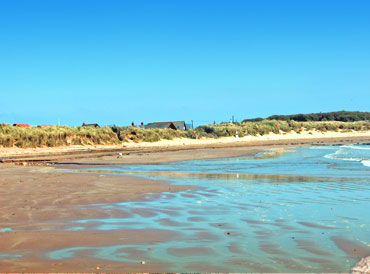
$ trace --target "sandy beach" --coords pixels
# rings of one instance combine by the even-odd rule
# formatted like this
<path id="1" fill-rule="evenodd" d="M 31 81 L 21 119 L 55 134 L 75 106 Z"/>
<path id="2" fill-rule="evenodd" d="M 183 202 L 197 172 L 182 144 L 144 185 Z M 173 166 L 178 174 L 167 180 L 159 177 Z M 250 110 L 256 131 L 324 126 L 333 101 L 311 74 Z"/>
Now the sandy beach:
<path id="1" fill-rule="evenodd" d="M 172 186 L 165 182 L 146 180 L 140 178 L 127 176 L 109 176 L 90 174 L 79 174 L 62 172 L 51 167 L 24 167 L 1 165 L 0 170 L 0 187 L 1 191 L 0 200 L 0 230 L 9 227 L 15 230 L 22 230 L 17 232 L 0 232 L 0 254 L 15 253 L 28 250 L 27 256 L 17 259 L 0 259 L 0 271 L 9 272 L 19 271 L 24 272 L 73 272 L 84 271 L 93 272 L 100 263 L 96 261 L 79 260 L 61 264 L 57 261 L 48 260 L 35 254 L 44 254 L 47 250 L 58 247 L 99 245 L 110 244 L 120 242 L 119 238 L 126 238 L 128 233 L 134 236 L 133 241 L 140 239 L 158 237 L 158 240 L 167 236 L 161 230 L 157 233 L 152 231 L 121 231 L 113 234 L 109 233 L 97 233 L 93 231 L 85 232 L 72 231 L 68 232 L 59 230 L 60 223 L 75 219 L 110 217 L 120 218 L 126 215 L 120 211 L 109 211 L 87 207 L 92 204 L 111 202 L 121 202 L 133 200 L 139 200 L 145 197 L 149 197 L 155 193 L 177 191 L 192 187 L 190 186 Z M 121 272 L 125 270 L 121 264 L 109 266 L 109 271 Z M 153 266 L 147 267 L 139 265 L 141 271 L 153 270 Z M 136 269 L 132 266 L 126 269 Z M 121 243 L 127 243 L 123 239 Z"/>
<path id="2" fill-rule="evenodd" d="M 0 154 L 3 159 L 15 159 L 18 165 L 0 164 L 0 230 L 4 229 L 0 234 L 0 254 L 21 253 L 26 255 L 19 258 L 4 258 L 0 260 L 0 269 L 4 272 L 121 272 L 160 272 L 168 269 L 169 265 L 156 264 L 126 263 L 107 261 L 100 262 L 82 251 L 80 259 L 75 258 L 62 262 L 42 256 L 48 251 L 57 248 L 98 245 L 123 244 L 160 240 L 179 237 L 173 231 L 157 230 L 119 230 L 109 233 L 95 230 L 77 231 L 69 231 L 59 230 L 68 220 L 106 217 L 119 218 L 131 213 L 120 211 L 108 211 L 89 206 L 98 203 L 109 203 L 148 199 L 162 192 L 173 192 L 195 188 L 191 185 L 181 186 L 171 185 L 167 182 L 151 180 L 128 176 L 117 176 L 106 174 L 91 174 L 74 172 L 74 167 L 85 167 L 98 165 L 163 163 L 173 161 L 244 156 L 252 155 L 262 150 L 283 150 L 289 147 L 313 145 L 332 145 L 354 143 L 370 143 L 370 132 L 364 133 L 332 133 L 325 135 L 305 134 L 236 138 L 235 137 L 211 140 L 176 140 L 153 143 L 127 144 L 119 146 L 86 148 L 27 149 L 1 149 Z M 41 164 L 52 160 L 51 166 L 30 166 L 38 159 L 42 159 Z M 143 210 L 140 214 L 150 214 L 150 210 Z M 121 158 L 117 156 L 119 152 L 123 154 Z M 21 158 L 26 155 L 31 157 L 26 159 Z"/>
<path id="3" fill-rule="evenodd" d="M 31 148 L 0 148 L 0 163 L 44 162 L 50 161 L 55 162 L 69 161 L 72 159 L 84 159 L 83 162 L 97 159 L 101 162 L 108 159 L 112 162 L 121 163 L 146 163 L 184 160 L 229 157 L 242 156 L 244 152 L 243 148 L 262 148 L 278 146 L 283 147 L 292 147 L 312 145 L 332 145 L 341 144 L 364 143 L 370 142 L 370 132 L 328 132 L 324 133 L 315 131 L 304 131 L 299 134 L 295 132 L 280 134 L 272 134 L 261 136 L 246 136 L 241 138 L 229 137 L 225 137 L 214 139 L 205 138 L 201 139 L 188 139 L 184 138 L 169 140 L 163 140 L 156 142 L 126 142 L 122 144 L 116 145 L 74 146 Z M 161 152 L 166 152 L 166 155 L 160 155 L 154 159 L 145 157 L 141 157 L 143 153 L 151 154 Z M 124 161 L 120 160 L 115 160 L 118 153 L 122 153 Z M 213 152 L 206 149 L 224 148 Z M 180 152 L 192 149 L 193 153 Z"/>
<path id="4" fill-rule="evenodd" d="M 88 206 L 92 204 L 122 202 L 146 198 L 155 197 L 156 193 L 177 191 L 194 188 L 190 185 L 184 186 L 174 186 L 166 182 L 149 180 L 136 177 L 98 174 L 75 173 L 66 171 L 61 168 L 71 168 L 75 166 L 62 164 L 57 167 L 45 166 L 23 166 L 4 164 L 0 166 L 0 198 L 0 230 L 10 227 L 15 230 L 22 230 L 17 232 L 10 231 L 0 232 L 0 254 L 4 254 L 31 251 L 23 258 L 0 259 L 0 270 L 7 272 L 93 272 L 99 269 L 112 272 L 123 272 L 134 271 L 145 272 L 162 271 L 168 267 L 163 265 L 141 265 L 139 261 L 135 264 L 124 264 L 116 262 L 101 263 L 95 259 L 90 260 L 88 256 L 81 260 L 75 259 L 61 263 L 36 254 L 42 254 L 54 248 L 64 248 L 74 246 L 121 244 L 144 241 L 159 241 L 178 236 L 170 231 L 139 230 L 135 231 L 122 230 L 112 233 L 108 233 L 92 231 L 60 231 L 60 224 L 75 219 L 102 218 L 112 217 L 118 218 L 127 216 L 121 211 L 108 211 Z M 205 157 L 245 155 L 254 154 L 257 150 L 253 149 L 235 150 L 221 150 L 217 152 L 213 149 L 197 151 Z M 152 153 L 150 158 L 144 161 L 158 162 L 164 157 L 168 159 L 186 159 L 190 157 L 196 157 L 191 149 L 175 156 L 173 152 L 162 152 Z M 140 163 L 145 156 L 137 154 L 129 161 L 133 163 Z M 151 214 L 144 210 L 138 214 Z M 96 162 L 100 159 L 91 159 Z"/>

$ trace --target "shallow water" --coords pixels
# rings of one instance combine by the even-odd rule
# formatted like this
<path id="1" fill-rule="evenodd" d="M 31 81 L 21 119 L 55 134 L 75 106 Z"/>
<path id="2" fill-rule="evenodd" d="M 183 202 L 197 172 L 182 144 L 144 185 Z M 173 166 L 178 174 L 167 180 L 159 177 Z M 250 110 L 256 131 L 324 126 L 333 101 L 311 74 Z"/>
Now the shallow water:
<path id="1" fill-rule="evenodd" d="M 87 250 L 92 251 L 95 257 L 102 259 L 132 262 L 142 261 L 144 257 L 147 263 L 160 262 L 170 262 L 172 266 L 167 272 L 197 272 L 202 271 L 235 272 L 347 272 L 362 257 L 370 254 L 370 169 L 368 165 L 370 158 L 370 145 L 354 145 L 349 146 L 298 148 L 285 153 L 265 153 L 250 157 L 176 162 L 162 165 L 125 165 L 109 169 L 99 169 L 103 172 L 121 172 L 149 178 L 170 180 L 174 184 L 190 184 L 199 188 L 182 192 L 158 194 L 139 202 L 91 205 L 108 210 L 121 210 L 128 213 L 125 218 L 75 220 L 68 225 L 67 230 L 140 230 L 144 229 L 163 230 L 172 230 L 180 233 L 177 238 L 169 237 L 167 241 L 152 241 L 148 238 L 143 244 L 74 248 L 51 251 L 48 256 L 53 259 L 63 259 L 75 256 Z"/>

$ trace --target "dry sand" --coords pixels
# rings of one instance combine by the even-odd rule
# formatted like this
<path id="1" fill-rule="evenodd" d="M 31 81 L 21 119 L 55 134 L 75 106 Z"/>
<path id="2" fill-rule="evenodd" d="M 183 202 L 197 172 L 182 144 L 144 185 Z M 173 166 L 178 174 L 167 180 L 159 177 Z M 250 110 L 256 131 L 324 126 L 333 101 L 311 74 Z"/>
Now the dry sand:
<path id="1" fill-rule="evenodd" d="M 125 147 L 155 147 L 162 146 L 166 147 L 184 145 L 195 145 L 200 146 L 216 144 L 221 144 L 244 145 L 250 143 L 262 142 L 281 141 L 287 142 L 294 140 L 298 141 L 301 140 L 312 140 L 312 141 L 333 139 L 334 138 L 353 138 L 370 137 L 370 131 L 358 132 L 329 132 L 323 133 L 315 130 L 313 131 L 303 131 L 299 134 L 293 131 L 289 133 L 280 132 L 282 134 L 278 134 L 270 133 L 269 135 L 257 136 L 247 136 L 239 138 L 233 137 L 224 137 L 216 139 L 187 139 L 183 138 L 171 140 L 162 140 L 158 142 L 152 143 L 128 143 Z"/>

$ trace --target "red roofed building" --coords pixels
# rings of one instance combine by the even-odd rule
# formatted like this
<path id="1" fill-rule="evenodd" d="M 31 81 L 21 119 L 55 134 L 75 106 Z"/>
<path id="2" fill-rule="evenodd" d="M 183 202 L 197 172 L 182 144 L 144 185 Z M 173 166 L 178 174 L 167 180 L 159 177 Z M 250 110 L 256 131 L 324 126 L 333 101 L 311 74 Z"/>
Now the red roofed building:
<path id="1" fill-rule="evenodd" d="M 26 124 L 13 124 L 13 126 L 22 127 L 26 128 L 27 127 L 32 127 L 30 125 Z"/>

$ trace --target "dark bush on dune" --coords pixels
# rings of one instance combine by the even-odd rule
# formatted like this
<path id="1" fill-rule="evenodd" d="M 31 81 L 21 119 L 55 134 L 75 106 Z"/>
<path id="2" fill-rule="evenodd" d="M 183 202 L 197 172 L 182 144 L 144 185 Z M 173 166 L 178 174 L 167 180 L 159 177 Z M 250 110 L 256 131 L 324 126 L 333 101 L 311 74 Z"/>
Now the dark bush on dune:
<path id="1" fill-rule="evenodd" d="M 317 113 L 305 114 L 283 115 L 275 115 L 267 117 L 266 120 L 276 120 L 287 121 L 291 120 L 303 122 L 304 121 L 340 121 L 345 122 L 366 121 L 370 121 L 370 112 L 345 111 L 338 111 L 340 112 Z M 248 119 L 246 121 L 251 121 L 256 119 Z M 261 118 L 256 118 L 257 120 Z"/>

